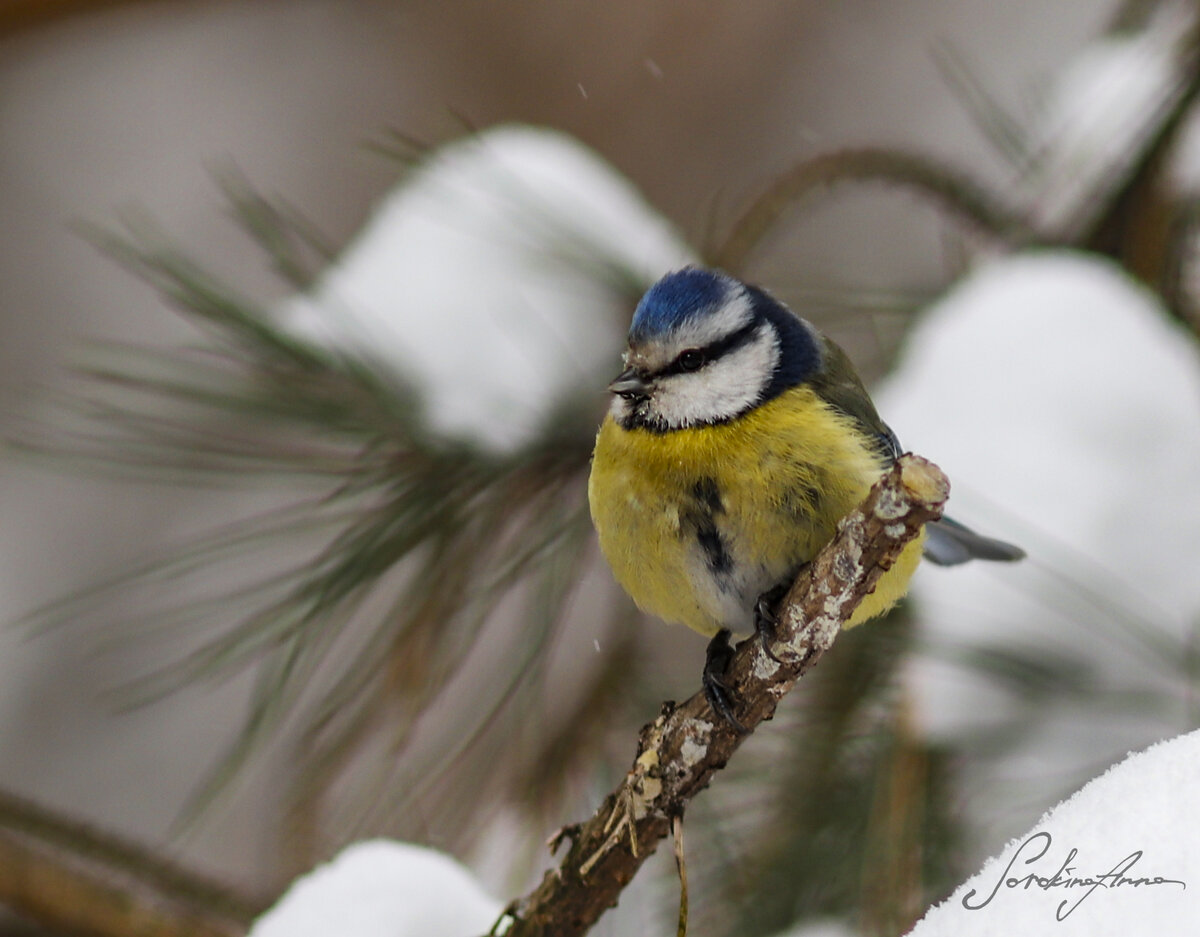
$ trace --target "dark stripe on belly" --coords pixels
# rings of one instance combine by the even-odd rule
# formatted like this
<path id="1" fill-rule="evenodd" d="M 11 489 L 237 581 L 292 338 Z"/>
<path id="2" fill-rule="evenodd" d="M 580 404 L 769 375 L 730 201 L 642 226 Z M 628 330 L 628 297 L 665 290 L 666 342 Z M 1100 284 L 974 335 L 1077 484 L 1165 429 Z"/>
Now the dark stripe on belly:
<path id="1" fill-rule="evenodd" d="M 733 559 L 716 523 L 716 516 L 724 513 L 724 507 L 716 480 L 710 477 L 702 477 L 695 482 L 691 491 L 695 502 L 683 513 L 684 531 L 692 531 L 704 555 L 709 570 L 716 576 L 722 576 L 733 570 Z"/>
<path id="2" fill-rule="evenodd" d="M 723 539 L 715 525 L 710 525 L 697 528 L 696 537 L 698 542 L 705 554 L 708 567 L 715 574 L 725 574 L 731 571 L 733 566 L 732 558 L 727 550 Z"/>

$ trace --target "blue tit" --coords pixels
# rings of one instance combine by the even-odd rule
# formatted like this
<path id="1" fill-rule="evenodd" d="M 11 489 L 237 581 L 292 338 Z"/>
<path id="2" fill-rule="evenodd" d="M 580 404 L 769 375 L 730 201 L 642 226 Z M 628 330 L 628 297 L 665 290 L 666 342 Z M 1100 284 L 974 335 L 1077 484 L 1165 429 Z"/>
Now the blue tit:
<path id="1" fill-rule="evenodd" d="M 714 707 L 733 722 L 718 670 L 729 657 L 728 634 L 770 617 L 769 605 L 834 535 L 838 521 L 856 507 L 901 451 L 897 438 L 881 419 L 843 350 L 763 290 L 719 272 L 690 267 L 664 276 L 641 298 L 630 327 L 624 370 L 608 387 L 614 397 L 597 436 L 588 487 L 590 510 L 601 548 L 617 580 L 643 611 L 714 637 L 705 671 L 705 688 Z M 977 534 L 954 521 L 942 520 L 909 545 L 846 624 L 850 627 L 887 612 L 904 594 L 923 552 L 934 563 L 950 566 L 970 559 L 1013 560 L 1025 555 L 1019 548 Z"/>

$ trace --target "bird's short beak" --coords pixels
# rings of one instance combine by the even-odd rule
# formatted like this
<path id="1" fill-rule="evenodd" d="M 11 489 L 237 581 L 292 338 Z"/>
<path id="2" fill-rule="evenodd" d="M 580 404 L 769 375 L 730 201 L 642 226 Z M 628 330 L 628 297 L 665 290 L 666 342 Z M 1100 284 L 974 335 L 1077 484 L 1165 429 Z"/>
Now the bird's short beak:
<path id="1" fill-rule="evenodd" d="M 617 395 L 630 399 L 648 396 L 649 386 L 646 381 L 633 367 L 626 369 L 608 385 L 608 390 Z"/>

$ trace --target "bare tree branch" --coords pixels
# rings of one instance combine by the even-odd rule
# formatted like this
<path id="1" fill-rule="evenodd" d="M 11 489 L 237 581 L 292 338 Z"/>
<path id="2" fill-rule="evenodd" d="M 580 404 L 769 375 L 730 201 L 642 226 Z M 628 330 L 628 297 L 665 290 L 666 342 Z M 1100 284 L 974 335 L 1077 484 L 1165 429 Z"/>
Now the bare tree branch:
<path id="1" fill-rule="evenodd" d="M 507 937 L 568 937 L 585 933 L 607 908 L 615 906 L 622 891 L 689 802 L 725 764 L 746 737 L 714 714 L 701 692 L 680 705 L 665 703 L 659 717 L 641 730 L 635 761 L 623 783 L 611 793 L 587 822 L 561 831 L 551 845 L 570 839 L 572 845 L 558 867 L 548 871 L 540 885 L 509 907 Z M 843 520 L 833 541 L 801 572 L 782 604 L 773 652 L 784 664 L 771 659 L 756 639 L 744 641 L 738 648 L 727 675 L 738 705 L 737 717 L 749 731 L 774 714 L 777 703 L 830 647 L 846 620 L 927 522 L 939 518 L 950 488 L 947 479 L 935 465 L 912 454 L 901 457 L 870 493 L 862 505 Z"/>
<path id="2" fill-rule="evenodd" d="M 0 794 L 0 904 L 65 933 L 98 937 L 240 937 L 260 907 L 222 887 L 182 871 L 147 850 L 122 842 L 11 796 Z M 584 933 L 610 907 L 689 802 L 725 764 L 746 737 L 712 712 L 702 692 L 678 706 L 667 702 L 656 721 L 643 728 L 632 770 L 589 821 L 559 834 L 573 843 L 559 867 L 549 872 L 534 891 L 510 907 L 512 937 L 562 937 Z M 832 644 L 842 625 L 925 523 L 940 516 L 949 485 L 937 466 L 907 454 L 879 481 L 861 507 L 843 520 L 834 539 L 800 575 L 781 607 L 773 661 L 756 639 L 741 643 L 727 672 L 742 723 L 749 731 L 772 716 L 778 702 Z"/>
<path id="3" fill-rule="evenodd" d="M 42 27 L 60 19 L 130 4 L 136 0 L 8 0 L 0 5 L 0 38 L 29 29 Z"/>
<path id="4" fill-rule="evenodd" d="M 759 246 L 784 213 L 815 192 L 842 182 L 879 182 L 918 192 L 950 212 L 955 219 L 963 221 L 1004 242 L 1024 243 L 1032 237 L 1027 220 L 1014 213 L 968 176 L 924 156 L 898 150 L 862 148 L 835 151 L 804 160 L 776 178 L 737 219 L 721 244 L 708 255 L 710 264 L 735 272 L 743 268 L 749 255 Z"/>
<path id="5" fill-rule="evenodd" d="M 146 849 L 121 840 L 7 794 L 0 794 L 0 905 L 63 934 L 106 937 L 241 937 L 263 905 L 175 866 Z"/>

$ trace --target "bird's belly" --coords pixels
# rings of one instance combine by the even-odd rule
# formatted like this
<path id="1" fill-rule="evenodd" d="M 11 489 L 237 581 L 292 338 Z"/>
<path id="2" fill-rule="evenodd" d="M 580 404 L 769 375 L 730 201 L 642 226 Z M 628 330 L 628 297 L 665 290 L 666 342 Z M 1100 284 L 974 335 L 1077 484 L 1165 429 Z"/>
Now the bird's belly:
<path id="1" fill-rule="evenodd" d="M 751 625 L 755 601 L 764 592 L 784 581 L 807 559 L 806 540 L 794 519 L 767 508 L 756 510 L 747 505 L 739 506 L 709 477 L 695 478 L 691 484 L 669 492 L 635 472 L 621 472 L 620 496 L 594 506 L 601 546 L 618 581 L 644 611 L 672 622 L 680 622 L 708 635 L 723 627 L 743 631 Z M 714 512 L 709 506 L 719 500 L 722 509 Z M 695 497 L 698 489 L 705 497 Z"/>
<path id="2" fill-rule="evenodd" d="M 618 581 L 644 611 L 709 635 L 723 627 L 742 632 L 752 626 L 754 605 L 761 594 L 787 581 L 831 539 L 838 520 L 859 503 L 879 473 L 879 464 L 869 455 L 838 461 L 826 453 L 815 453 L 778 431 L 749 437 L 745 425 L 675 432 L 664 436 L 624 431 L 608 420 L 598 436 L 588 495 L 601 547 Z"/>

